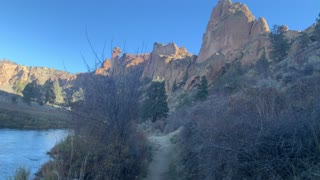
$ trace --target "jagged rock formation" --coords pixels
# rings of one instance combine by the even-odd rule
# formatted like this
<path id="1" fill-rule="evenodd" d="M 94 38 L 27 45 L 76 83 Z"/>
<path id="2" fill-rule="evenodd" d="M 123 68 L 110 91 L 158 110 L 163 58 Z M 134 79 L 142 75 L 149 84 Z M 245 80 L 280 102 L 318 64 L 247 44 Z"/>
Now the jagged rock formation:
<path id="1" fill-rule="evenodd" d="M 129 54 L 127 53 L 123 54 L 120 58 L 121 53 L 121 49 L 117 47 L 113 49 L 113 50 L 111 59 L 107 59 L 103 62 L 101 67 L 96 69 L 95 74 L 104 75 L 109 75 L 111 71 L 115 74 L 120 74 L 121 72 L 125 72 L 133 68 L 137 68 L 144 65 L 145 62 L 150 58 L 150 54 L 149 53 L 141 54 Z"/>
<path id="2" fill-rule="evenodd" d="M 115 47 L 112 52 L 112 59 L 118 59 L 120 56 L 122 52 L 122 51 L 119 47 Z"/>
<path id="3" fill-rule="evenodd" d="M 188 78 L 188 72 L 192 65 L 195 64 L 196 56 L 191 54 L 183 47 L 179 48 L 176 44 L 170 43 L 166 45 L 157 43 L 155 43 L 150 58 L 147 62 L 144 68 L 143 75 L 144 78 L 149 78 L 151 79 L 155 77 L 159 76 L 165 79 L 166 83 L 166 90 L 171 91 L 174 84 L 178 86 L 183 86 L 186 82 Z"/>
<path id="4" fill-rule="evenodd" d="M 197 62 L 203 62 L 209 58 L 216 53 L 227 55 L 235 50 L 243 49 L 249 42 L 257 39 L 262 34 L 269 32 L 269 27 L 264 18 L 259 18 L 257 21 L 246 5 L 239 3 L 232 3 L 231 0 L 220 0 L 215 8 L 213 9 L 209 23 L 208 23 L 206 31 L 203 37 L 203 42 L 199 54 Z M 255 42 L 255 49 L 259 49 L 263 47 L 262 42 Z"/>
<path id="5" fill-rule="evenodd" d="M 108 73 L 112 65 L 111 61 L 110 59 L 106 59 L 102 64 L 102 65 L 101 67 L 96 69 L 95 72 L 95 74 L 106 75 L 108 75 Z"/>
<path id="6" fill-rule="evenodd" d="M 191 75 L 186 84 L 186 89 L 188 89 L 198 82 L 200 76 L 206 76 L 210 84 L 214 82 L 214 81 L 223 69 L 224 65 L 235 61 L 239 61 L 243 64 L 250 64 L 254 63 L 263 56 L 269 57 L 270 48 L 270 44 L 268 36 L 269 26 L 264 18 L 255 19 L 255 18 L 249 9 L 245 4 L 238 3 L 234 3 L 230 0 L 220 0 L 217 5 L 213 10 L 204 35 L 202 45 L 197 60 L 197 65 L 193 68 L 189 74 Z"/>
<path id="7" fill-rule="evenodd" d="M 153 50 L 151 53 L 139 54 L 124 54 L 120 57 L 121 52 L 121 48 L 113 48 L 112 59 L 106 59 L 101 68 L 98 68 L 95 72 L 95 74 L 105 75 L 109 75 L 111 71 L 115 75 L 123 73 L 128 72 L 133 69 L 137 69 L 142 72 L 142 78 L 147 78 L 152 79 L 156 77 L 161 77 L 165 79 L 166 83 L 166 90 L 171 91 L 174 84 L 179 86 L 183 86 L 186 82 L 188 78 L 188 72 L 194 63 L 195 64 L 196 57 L 187 51 L 185 47 L 179 47 L 172 42 L 166 45 L 158 43 L 154 44 Z"/>

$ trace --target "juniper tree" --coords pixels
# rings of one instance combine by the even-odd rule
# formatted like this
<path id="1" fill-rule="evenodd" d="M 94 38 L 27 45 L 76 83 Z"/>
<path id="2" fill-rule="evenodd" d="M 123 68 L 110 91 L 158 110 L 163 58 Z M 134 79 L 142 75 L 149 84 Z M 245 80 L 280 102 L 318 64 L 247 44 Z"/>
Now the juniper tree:
<path id="1" fill-rule="evenodd" d="M 31 103 L 31 101 L 35 101 L 39 102 L 41 98 L 41 87 L 36 80 L 35 80 L 31 82 L 26 85 L 22 92 L 23 96 L 23 101 L 28 104 L 30 105 Z"/>
<path id="2" fill-rule="evenodd" d="M 286 38 L 284 32 L 285 34 L 284 26 L 274 25 L 272 30 L 270 34 L 269 33 L 269 37 L 271 44 L 272 51 L 271 52 L 271 59 L 275 61 L 276 62 L 278 62 L 284 59 L 287 55 L 290 47 L 288 39 Z"/>
<path id="3" fill-rule="evenodd" d="M 201 79 L 200 83 L 197 90 L 195 97 L 196 100 L 200 100 L 202 101 L 206 99 L 208 95 L 208 84 L 206 76 L 202 76 Z"/>
<path id="4" fill-rule="evenodd" d="M 50 79 L 48 79 L 43 86 L 43 91 L 42 95 L 44 100 L 44 103 L 47 103 L 48 102 L 52 104 L 55 102 L 56 98 L 56 96 L 54 90 L 54 82 Z"/>

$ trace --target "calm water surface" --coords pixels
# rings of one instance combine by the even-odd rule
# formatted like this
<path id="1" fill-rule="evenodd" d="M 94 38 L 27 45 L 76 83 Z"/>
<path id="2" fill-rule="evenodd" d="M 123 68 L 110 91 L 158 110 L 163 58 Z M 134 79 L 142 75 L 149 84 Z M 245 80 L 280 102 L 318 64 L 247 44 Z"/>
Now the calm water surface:
<path id="1" fill-rule="evenodd" d="M 50 158 L 46 153 L 57 143 L 64 139 L 68 134 L 68 130 L 48 130 L 44 131 L 34 130 L 18 130 L 4 129 L 0 129 L 0 179 L 5 179 L 5 178 L 13 175 L 15 171 L 18 167 L 26 167 L 30 169 L 32 174 L 36 173 L 40 166 L 49 160 Z"/>

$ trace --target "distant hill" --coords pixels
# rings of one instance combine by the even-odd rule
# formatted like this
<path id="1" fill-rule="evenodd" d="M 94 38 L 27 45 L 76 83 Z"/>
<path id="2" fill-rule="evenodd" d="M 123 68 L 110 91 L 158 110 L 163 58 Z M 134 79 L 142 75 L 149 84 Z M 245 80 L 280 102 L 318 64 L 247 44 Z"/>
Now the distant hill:
<path id="1" fill-rule="evenodd" d="M 11 61 L 6 60 L 4 59 L 5 60 L 0 60 L 0 90 L 3 90 L 7 92 L 14 92 L 13 88 L 14 84 L 20 81 L 21 83 L 30 82 L 34 80 L 35 80 L 39 81 L 42 85 L 47 79 L 51 78 L 54 79 L 58 79 L 62 82 L 69 81 L 76 77 L 75 76 L 75 75 L 67 72 L 44 67 L 31 67 L 27 66 L 19 65 Z"/>

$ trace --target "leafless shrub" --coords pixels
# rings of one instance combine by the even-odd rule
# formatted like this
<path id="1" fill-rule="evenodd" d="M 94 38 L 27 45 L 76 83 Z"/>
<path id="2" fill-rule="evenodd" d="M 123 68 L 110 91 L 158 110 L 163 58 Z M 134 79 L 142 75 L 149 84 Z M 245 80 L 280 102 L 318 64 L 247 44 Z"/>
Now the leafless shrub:
<path id="1" fill-rule="evenodd" d="M 84 101 L 77 103 L 72 107 L 73 117 L 73 124 L 72 126 L 75 130 L 75 135 L 69 138 L 54 149 L 52 153 L 55 159 L 52 163 L 47 165 L 50 169 L 48 174 L 53 177 L 52 172 L 56 172 L 60 177 L 68 179 L 72 178 L 85 179 L 135 179 L 142 175 L 148 164 L 149 153 L 144 135 L 136 130 L 136 122 L 139 117 L 140 83 L 141 71 L 138 69 L 131 69 L 130 72 L 118 71 L 116 75 L 111 72 L 109 76 L 105 76 L 89 74 L 87 80 L 87 86 L 84 87 L 85 97 Z"/>
<path id="2" fill-rule="evenodd" d="M 205 102 L 188 109 L 189 112 L 186 119 L 190 119 L 181 136 L 180 143 L 182 148 L 181 153 L 181 161 L 185 168 L 179 174 L 186 179 L 304 179 L 312 179 L 316 178 L 319 171 L 318 167 L 320 163 L 320 148 L 319 144 L 320 134 L 320 124 L 318 120 L 320 119 L 320 99 L 318 94 L 320 86 L 319 77 L 309 77 L 309 78 L 298 80 L 283 92 L 276 88 L 269 87 L 247 88 L 230 95 L 212 96 Z"/>

